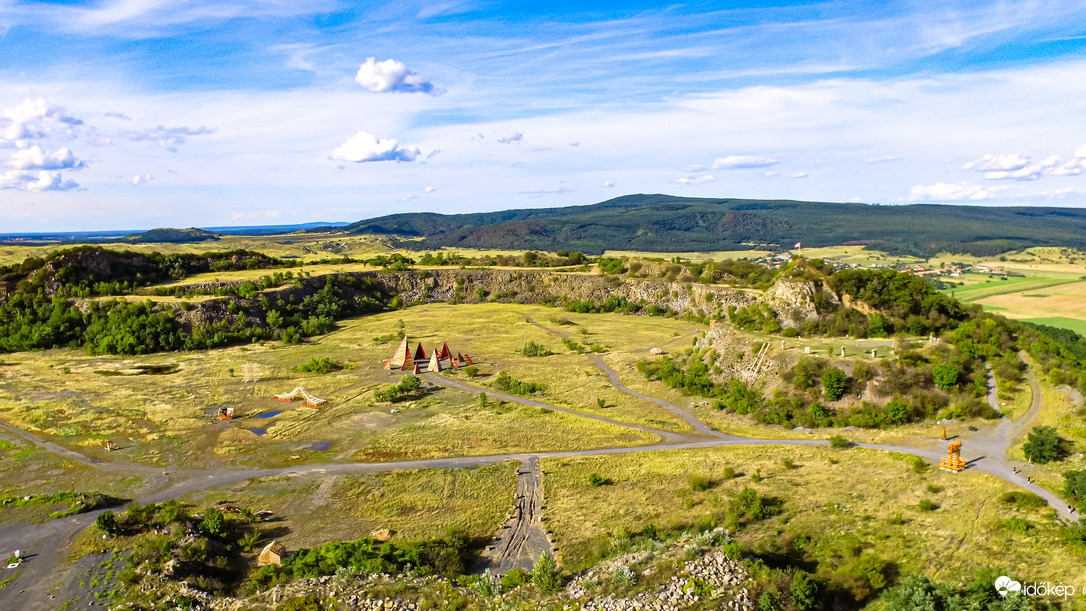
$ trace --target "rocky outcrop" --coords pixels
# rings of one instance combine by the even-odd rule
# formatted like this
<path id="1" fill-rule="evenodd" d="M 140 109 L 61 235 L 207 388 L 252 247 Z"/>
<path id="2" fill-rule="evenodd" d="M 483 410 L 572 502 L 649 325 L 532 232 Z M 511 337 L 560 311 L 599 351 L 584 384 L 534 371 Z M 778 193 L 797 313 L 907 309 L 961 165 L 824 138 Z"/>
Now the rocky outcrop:
<path id="1" fill-rule="evenodd" d="M 840 305 L 840 299 L 820 281 L 790 281 L 781 279 L 776 282 L 757 300 L 761 303 L 765 303 L 777 311 L 782 327 L 800 328 L 804 322 L 817 320 L 819 309 L 834 309 Z"/>

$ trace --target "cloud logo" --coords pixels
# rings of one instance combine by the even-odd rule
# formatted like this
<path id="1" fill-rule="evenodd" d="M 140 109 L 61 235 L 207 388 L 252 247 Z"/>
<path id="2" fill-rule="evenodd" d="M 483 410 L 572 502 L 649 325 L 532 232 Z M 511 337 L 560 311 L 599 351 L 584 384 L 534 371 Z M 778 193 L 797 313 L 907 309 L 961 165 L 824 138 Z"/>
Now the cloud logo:
<path id="1" fill-rule="evenodd" d="M 1020 582 L 1012 580 L 1011 578 L 1004 576 L 1000 576 L 995 582 L 995 587 L 997 591 L 1001 596 L 1005 596 L 1010 592 L 1014 592 L 1021 591 L 1022 587 Z"/>

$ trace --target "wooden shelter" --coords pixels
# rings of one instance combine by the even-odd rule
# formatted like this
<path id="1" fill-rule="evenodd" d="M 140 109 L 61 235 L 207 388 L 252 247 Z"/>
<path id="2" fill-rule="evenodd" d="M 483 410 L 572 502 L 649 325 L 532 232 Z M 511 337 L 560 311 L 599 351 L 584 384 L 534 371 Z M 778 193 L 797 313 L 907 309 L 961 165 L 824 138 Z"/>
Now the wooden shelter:
<path id="1" fill-rule="evenodd" d="M 273 541 L 263 548 L 258 557 L 258 562 L 259 566 L 264 566 L 272 564 L 281 565 L 281 562 L 286 553 L 284 546 L 275 541 Z"/>

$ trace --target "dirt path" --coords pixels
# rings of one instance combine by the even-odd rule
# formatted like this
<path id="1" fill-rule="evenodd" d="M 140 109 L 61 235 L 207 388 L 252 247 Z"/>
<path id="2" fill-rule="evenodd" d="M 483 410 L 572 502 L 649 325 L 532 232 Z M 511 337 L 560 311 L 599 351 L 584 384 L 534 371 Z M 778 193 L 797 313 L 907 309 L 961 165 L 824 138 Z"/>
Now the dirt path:
<path id="1" fill-rule="evenodd" d="M 624 393 L 655 404 L 674 414 L 683 420 L 699 433 L 718 435 L 718 433 L 696 418 L 692 413 L 660 399 L 648 396 L 628 388 L 621 383 L 619 374 L 606 363 L 600 354 L 590 353 L 588 355 L 593 364 L 607 375 L 612 386 Z M 529 316 L 525 319 L 535 326 L 549 333 L 565 339 L 569 339 L 568 334 L 549 328 L 537 322 Z"/>
<path id="2" fill-rule="evenodd" d="M 483 556 L 482 566 L 498 574 L 503 574 L 514 568 L 530 570 L 543 552 L 553 554 L 554 550 L 541 525 L 542 505 L 542 475 L 540 470 L 538 457 L 529 457 L 521 462 L 518 471 L 518 482 L 513 509 L 513 514 L 509 520 L 502 528 L 493 545 Z"/>

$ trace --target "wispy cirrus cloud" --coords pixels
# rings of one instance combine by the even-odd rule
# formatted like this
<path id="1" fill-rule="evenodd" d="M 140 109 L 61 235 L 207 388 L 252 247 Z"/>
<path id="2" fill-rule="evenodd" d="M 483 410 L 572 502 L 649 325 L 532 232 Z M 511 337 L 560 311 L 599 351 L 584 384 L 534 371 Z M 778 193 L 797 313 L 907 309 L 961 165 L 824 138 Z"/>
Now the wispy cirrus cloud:
<path id="1" fill-rule="evenodd" d="M 743 155 L 731 155 L 718 158 L 712 163 L 712 169 L 745 169 L 765 167 L 781 163 L 777 159 L 770 157 Z"/>
<path id="2" fill-rule="evenodd" d="M 945 201 L 979 201 L 993 198 L 998 189 L 967 183 L 947 183 L 940 182 L 930 185 L 915 185 L 909 190 L 908 201 L 915 201 L 940 202 Z"/>
<path id="3" fill-rule="evenodd" d="M 204 126 L 197 128 L 191 128 L 183 126 L 169 127 L 159 125 L 155 127 L 137 131 L 129 131 L 121 133 L 121 137 L 133 142 L 148 142 L 153 143 L 168 151 L 176 153 L 181 145 L 185 143 L 189 137 L 213 134 L 218 130 Z"/>
<path id="4" fill-rule="evenodd" d="M 687 185 L 699 185 L 714 181 L 715 177 L 711 174 L 702 175 L 698 176 L 687 174 L 675 180 L 676 183 Z"/>

